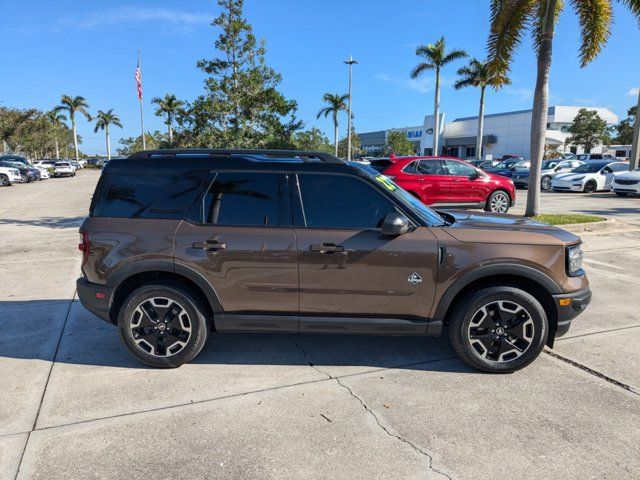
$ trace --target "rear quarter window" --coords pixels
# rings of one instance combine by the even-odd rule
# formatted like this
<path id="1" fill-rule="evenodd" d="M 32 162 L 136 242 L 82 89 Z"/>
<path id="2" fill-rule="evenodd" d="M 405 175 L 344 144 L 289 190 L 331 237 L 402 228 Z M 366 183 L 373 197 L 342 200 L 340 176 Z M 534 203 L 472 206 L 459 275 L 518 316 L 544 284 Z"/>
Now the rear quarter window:
<path id="1" fill-rule="evenodd" d="M 182 218 L 198 193 L 207 174 L 207 172 L 191 172 L 178 176 L 158 175 L 120 174 L 103 174 L 96 188 L 90 209 L 90 215 L 94 216 L 118 218 Z"/>

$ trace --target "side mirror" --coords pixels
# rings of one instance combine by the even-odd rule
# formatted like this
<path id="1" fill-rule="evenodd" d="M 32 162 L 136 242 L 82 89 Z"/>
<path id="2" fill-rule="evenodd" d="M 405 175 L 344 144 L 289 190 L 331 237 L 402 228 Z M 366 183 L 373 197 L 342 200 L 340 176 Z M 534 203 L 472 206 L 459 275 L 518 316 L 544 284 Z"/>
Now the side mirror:
<path id="1" fill-rule="evenodd" d="M 468 176 L 469 180 L 476 180 L 480 176 L 478 172 L 479 171 L 473 170 L 475 171 Z"/>
<path id="2" fill-rule="evenodd" d="M 405 216 L 399 213 L 394 212 L 386 215 L 383 221 L 382 228 L 382 234 L 390 236 L 396 236 L 401 235 L 405 233 L 409 230 L 410 226 L 409 219 Z"/>

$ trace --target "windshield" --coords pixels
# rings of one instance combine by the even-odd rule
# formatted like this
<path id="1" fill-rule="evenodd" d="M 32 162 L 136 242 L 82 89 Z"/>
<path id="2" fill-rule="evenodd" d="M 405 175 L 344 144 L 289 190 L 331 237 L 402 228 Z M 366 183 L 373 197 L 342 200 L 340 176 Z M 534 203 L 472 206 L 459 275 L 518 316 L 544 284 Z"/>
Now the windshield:
<path id="1" fill-rule="evenodd" d="M 571 173 L 593 173 L 597 172 L 608 164 L 610 162 L 592 162 L 590 163 L 586 163 L 572 170 L 571 169 Z"/>
<path id="2" fill-rule="evenodd" d="M 511 168 L 515 163 L 519 163 L 518 162 L 517 160 L 511 160 L 509 161 L 504 161 L 497 164 L 494 168 L 499 169 L 506 169 Z"/>
<path id="3" fill-rule="evenodd" d="M 546 160 L 548 161 L 544 161 L 542 165 L 542 170 L 550 169 L 553 168 L 558 165 L 558 161 L 552 160 Z"/>
<path id="4" fill-rule="evenodd" d="M 442 226 L 447 224 L 440 215 L 425 205 L 418 199 L 396 184 L 388 177 L 381 174 L 369 165 L 349 161 L 349 165 L 354 166 L 362 170 L 371 178 L 383 185 L 387 191 L 391 193 L 400 203 L 409 209 L 427 225 Z"/>

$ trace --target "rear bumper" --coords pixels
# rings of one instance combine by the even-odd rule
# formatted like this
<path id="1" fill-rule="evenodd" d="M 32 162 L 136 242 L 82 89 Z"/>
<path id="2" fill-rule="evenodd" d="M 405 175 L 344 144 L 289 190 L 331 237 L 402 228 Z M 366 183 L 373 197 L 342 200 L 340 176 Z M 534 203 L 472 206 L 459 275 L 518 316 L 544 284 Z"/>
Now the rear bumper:
<path id="1" fill-rule="evenodd" d="M 109 313 L 110 308 L 111 290 L 103 285 L 95 284 L 87 281 L 83 276 L 77 279 L 76 285 L 78 297 L 82 305 L 88 310 L 101 319 L 109 323 L 112 323 Z M 104 293 L 104 298 L 97 298 L 103 296 Z"/>
<path id="2" fill-rule="evenodd" d="M 558 314 L 557 323 L 556 338 L 567 333 L 570 327 L 572 320 L 582 313 L 591 301 L 592 293 L 589 287 L 573 292 L 553 295 L 554 300 Z M 570 300 L 569 305 L 561 305 L 561 300 Z"/>

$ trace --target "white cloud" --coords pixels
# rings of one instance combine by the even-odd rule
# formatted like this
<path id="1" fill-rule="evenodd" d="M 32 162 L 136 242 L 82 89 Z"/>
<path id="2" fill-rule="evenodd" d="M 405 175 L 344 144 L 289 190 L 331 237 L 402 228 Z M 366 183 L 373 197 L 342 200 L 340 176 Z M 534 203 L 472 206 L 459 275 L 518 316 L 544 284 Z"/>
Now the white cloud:
<path id="1" fill-rule="evenodd" d="M 103 26 L 132 23 L 155 22 L 166 22 L 177 26 L 184 27 L 210 24 L 215 16 L 213 13 L 189 12 L 160 8 L 132 7 L 122 7 L 106 10 L 95 10 L 82 14 L 66 16 L 59 19 L 55 22 L 55 27 L 60 28 L 64 27 L 66 28 L 71 27 L 88 29 Z"/>
<path id="2" fill-rule="evenodd" d="M 424 76 L 416 79 L 396 77 L 386 73 L 379 73 L 374 75 L 374 78 L 379 81 L 385 83 L 389 83 L 398 87 L 404 90 L 412 90 L 421 93 L 433 92 L 435 88 L 435 78 L 433 74 Z M 450 87 L 454 81 L 446 77 L 441 77 L 440 83 L 442 88 Z"/>
<path id="3" fill-rule="evenodd" d="M 632 96 L 635 97 L 639 95 L 640 89 L 640 88 L 636 87 L 637 88 L 631 88 L 627 93 L 628 96 Z"/>
<path id="4" fill-rule="evenodd" d="M 519 100 L 526 101 L 533 99 L 533 90 L 529 88 L 525 87 L 508 87 L 503 90 L 505 94 L 513 96 L 518 97 Z"/>

